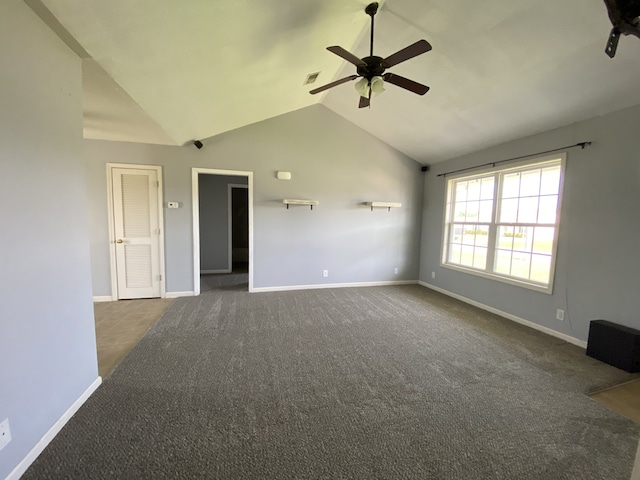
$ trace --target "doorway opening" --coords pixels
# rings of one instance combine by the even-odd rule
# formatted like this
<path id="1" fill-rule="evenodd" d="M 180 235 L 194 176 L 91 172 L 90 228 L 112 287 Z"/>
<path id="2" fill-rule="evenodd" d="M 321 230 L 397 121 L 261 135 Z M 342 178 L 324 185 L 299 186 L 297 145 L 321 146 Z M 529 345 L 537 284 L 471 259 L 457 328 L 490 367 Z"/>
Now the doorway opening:
<path id="1" fill-rule="evenodd" d="M 228 261 L 231 272 L 248 273 L 249 269 L 249 223 L 248 210 L 249 206 L 248 191 L 248 185 L 238 184 L 228 184 L 228 195 L 229 241 Z"/>
<path id="2" fill-rule="evenodd" d="M 194 295 L 198 295 L 202 292 L 219 288 L 229 288 L 253 290 L 253 251 L 253 193 L 252 172 L 197 168 L 192 168 L 193 235 L 193 269 Z"/>

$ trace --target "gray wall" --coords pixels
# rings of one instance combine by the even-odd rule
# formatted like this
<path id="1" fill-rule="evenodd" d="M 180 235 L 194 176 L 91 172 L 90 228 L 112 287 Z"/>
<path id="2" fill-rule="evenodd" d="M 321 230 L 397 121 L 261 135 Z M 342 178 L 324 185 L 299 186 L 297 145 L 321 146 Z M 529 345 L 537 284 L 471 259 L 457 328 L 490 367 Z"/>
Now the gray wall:
<path id="1" fill-rule="evenodd" d="M 165 210 L 165 244 L 167 291 L 193 291 L 191 184 L 191 167 L 254 171 L 254 288 L 263 287 L 417 279 L 420 242 L 423 179 L 419 164 L 318 104 L 205 140 L 203 150 L 191 146 L 173 147 L 86 140 L 85 145 L 86 164 L 90 192 L 91 234 L 94 296 L 110 295 L 106 182 L 106 162 L 118 162 L 163 165 L 165 201 L 179 201 L 183 208 Z M 318 200 L 321 204 L 312 211 L 307 207 L 291 207 L 288 211 L 281 202 L 284 197 Z M 391 201 L 404 203 L 401 209 L 372 211 L 360 204 L 367 201 Z M 276 170 L 291 171 L 293 177 L 291 181 L 276 180 Z M 329 269 L 329 278 L 322 278 L 322 269 Z M 400 273 L 394 276 L 394 267 L 398 267 Z"/>
<path id="2" fill-rule="evenodd" d="M 202 271 L 223 270 L 229 270 L 229 211 L 228 184 L 247 184 L 247 177 L 201 174 L 199 177 L 199 198 L 200 202 L 199 209 L 200 215 L 199 219 L 200 233 L 200 263 Z"/>
<path id="3" fill-rule="evenodd" d="M 640 329 L 640 225 L 640 136 L 637 131 L 640 120 L 640 106 L 625 110 L 517 141 L 457 159 L 435 165 L 425 179 L 425 191 L 420 279 L 441 288 L 582 340 L 587 340 L 590 319 L 605 319 Z M 593 141 L 591 148 L 569 150 L 566 169 L 554 290 L 552 296 L 440 267 L 443 206 L 445 196 L 446 180 L 436 174 L 443 172 L 573 144 L 582 141 Z M 556 321 L 555 315 L 558 308 L 565 310 L 565 321 Z M 436 280 L 431 278 L 431 271 L 436 271 Z"/>
<path id="4" fill-rule="evenodd" d="M 0 453 L 0 478 L 5 478 L 64 413 L 98 377 L 91 291 L 88 224 L 83 160 L 81 64 L 79 60 L 22 1 L 10 0 L 0 3 L 0 222 L 0 352 L 0 421 L 9 418 L 13 439 Z"/>

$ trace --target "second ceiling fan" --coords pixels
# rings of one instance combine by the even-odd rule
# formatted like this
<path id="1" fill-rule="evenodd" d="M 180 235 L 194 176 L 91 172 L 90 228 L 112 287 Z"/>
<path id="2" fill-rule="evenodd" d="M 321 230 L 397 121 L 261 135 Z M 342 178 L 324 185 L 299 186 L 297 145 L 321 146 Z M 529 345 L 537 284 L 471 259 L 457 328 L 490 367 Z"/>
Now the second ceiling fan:
<path id="1" fill-rule="evenodd" d="M 374 24 L 374 17 L 378 9 L 379 3 L 375 2 L 368 5 L 365 9 L 365 13 L 371 17 L 371 32 L 370 55 L 361 59 L 350 52 L 339 46 L 331 46 L 326 49 L 348 61 L 357 67 L 357 74 L 348 76 L 312 90 L 308 93 L 316 94 L 333 87 L 362 77 L 360 81 L 356 83 L 356 88 L 360 94 L 359 108 L 370 107 L 371 94 L 384 91 L 383 84 L 387 82 L 422 96 L 428 91 L 429 87 L 393 73 L 385 73 L 385 70 L 407 60 L 431 50 L 432 46 L 425 40 L 420 40 L 385 58 L 378 57 L 373 55 Z"/>

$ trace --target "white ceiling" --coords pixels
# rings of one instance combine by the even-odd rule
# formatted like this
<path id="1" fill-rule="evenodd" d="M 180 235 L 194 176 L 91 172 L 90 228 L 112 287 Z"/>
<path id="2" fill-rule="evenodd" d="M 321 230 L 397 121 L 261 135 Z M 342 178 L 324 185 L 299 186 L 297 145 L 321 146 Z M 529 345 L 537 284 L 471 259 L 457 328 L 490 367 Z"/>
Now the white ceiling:
<path id="1" fill-rule="evenodd" d="M 610 59 L 603 51 L 611 27 L 603 0 L 484 0 L 388 0 L 381 5 L 375 24 L 374 54 L 384 57 L 424 37 L 434 46 L 432 51 L 389 69 L 432 88 L 423 98 L 390 84 L 382 95 L 373 99 L 371 109 L 357 109 L 358 95 L 351 83 L 338 86 L 324 94 L 311 96 L 308 90 L 355 72 L 355 67 L 324 49 L 337 44 L 361 57 L 369 55 L 369 18 L 363 11 L 369 1 L 353 0 L 135 0 L 24 0 L 47 8 L 57 21 L 52 22 L 39 13 L 55 31 L 66 30 L 84 50 L 85 120 L 85 137 L 94 138 L 181 145 L 195 139 L 203 139 L 319 102 L 421 163 L 431 163 L 640 103 L 640 40 L 634 37 L 622 37 L 616 58 Z M 307 73 L 322 71 L 316 85 L 302 86 Z"/>

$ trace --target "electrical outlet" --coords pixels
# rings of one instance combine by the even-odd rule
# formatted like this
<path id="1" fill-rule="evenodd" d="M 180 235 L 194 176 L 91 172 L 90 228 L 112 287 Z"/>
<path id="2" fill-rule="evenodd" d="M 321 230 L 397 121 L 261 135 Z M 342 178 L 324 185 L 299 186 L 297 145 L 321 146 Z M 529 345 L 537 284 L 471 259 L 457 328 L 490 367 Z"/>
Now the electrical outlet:
<path id="1" fill-rule="evenodd" d="M 560 321 L 562 321 L 564 320 L 564 316 L 565 312 L 563 309 L 557 309 L 556 314 L 556 319 Z"/>
<path id="2" fill-rule="evenodd" d="M 328 277 L 329 273 L 328 270 L 323 270 L 322 275 L 324 277 Z"/>
<path id="3" fill-rule="evenodd" d="M 8 418 L 0 423 L 0 451 L 11 441 L 11 436 L 9 422 Z"/>
<path id="4" fill-rule="evenodd" d="M 395 267 L 394 270 L 394 274 L 395 274 L 397 275 L 399 271 L 398 267 Z"/>
<path id="5" fill-rule="evenodd" d="M 432 271 L 431 274 L 431 278 L 433 279 L 437 278 L 436 277 L 435 271 Z"/>

